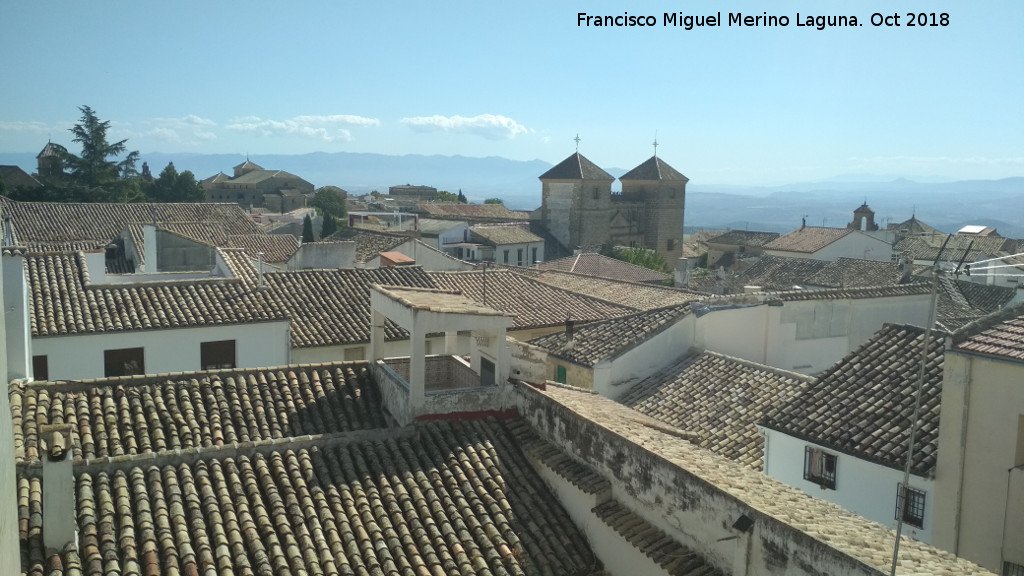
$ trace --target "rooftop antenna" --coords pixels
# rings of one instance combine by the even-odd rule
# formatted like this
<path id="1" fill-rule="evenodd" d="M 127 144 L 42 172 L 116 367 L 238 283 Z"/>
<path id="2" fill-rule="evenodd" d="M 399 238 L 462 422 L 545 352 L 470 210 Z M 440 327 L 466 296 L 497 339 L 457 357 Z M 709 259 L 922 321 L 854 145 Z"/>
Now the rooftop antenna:
<path id="1" fill-rule="evenodd" d="M 896 572 L 901 537 L 909 491 L 909 482 L 918 422 L 921 410 L 921 398 L 928 357 L 928 349 L 933 328 L 936 321 L 936 307 L 938 294 L 939 278 L 941 271 L 939 261 L 952 235 L 947 235 L 933 263 L 933 272 L 930 299 L 929 318 L 926 325 L 921 350 L 921 357 L 914 400 L 914 405 L 909 437 L 907 443 L 907 451 L 902 483 L 899 487 L 899 492 L 897 506 L 897 526 L 890 575 L 895 576 Z"/>
<path id="2" fill-rule="evenodd" d="M 576 144 L 576 151 L 578 154 L 579 148 L 579 143 L 581 139 L 580 138 L 578 132 L 576 136 L 574 139 L 574 140 Z"/>

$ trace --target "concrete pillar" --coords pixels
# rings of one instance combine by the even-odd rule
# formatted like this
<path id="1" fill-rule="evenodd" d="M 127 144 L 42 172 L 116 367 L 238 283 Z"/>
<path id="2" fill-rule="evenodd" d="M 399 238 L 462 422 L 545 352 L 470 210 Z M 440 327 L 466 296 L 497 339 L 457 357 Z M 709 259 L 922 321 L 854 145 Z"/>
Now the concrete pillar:
<path id="1" fill-rule="evenodd" d="M 374 310 L 371 315 L 371 336 L 369 360 L 372 363 L 383 357 L 383 350 L 385 339 L 385 334 L 384 329 L 386 318 L 381 312 Z"/>
<path id="2" fill-rule="evenodd" d="M 151 224 L 143 224 L 143 241 L 144 245 L 143 249 L 144 255 L 143 271 L 147 273 L 154 273 L 158 272 L 158 260 L 157 239 L 156 226 Z"/>
<path id="3" fill-rule="evenodd" d="M 495 373 L 496 384 L 503 385 L 508 379 L 510 375 L 510 361 L 508 347 L 505 345 L 506 341 L 506 329 L 503 327 L 499 327 L 496 332 L 493 346 L 496 360 Z"/>
<path id="4" fill-rule="evenodd" d="M 28 289 L 24 266 L 24 256 L 19 253 L 11 253 L 3 254 L 3 288 L 2 301 L 4 309 L 4 324 L 6 328 L 6 381 L 27 378 L 31 375 L 32 358 L 31 347 L 31 330 Z"/>
<path id="5" fill-rule="evenodd" d="M 425 403 L 425 344 L 426 334 L 416 322 L 414 317 L 413 327 L 410 331 L 411 341 L 411 346 L 409 370 L 409 382 L 410 387 L 409 402 L 410 409 L 413 415 L 417 414 L 423 407 Z"/>
<path id="6" fill-rule="evenodd" d="M 6 566 L 5 572 L 16 573 L 21 562 L 19 536 L 17 475 L 16 475 L 14 451 L 14 431 L 8 394 L 4 393 L 0 395 L 0 565 Z M 7 364 L 8 360 L 6 342 L 7 335 L 0 330 L 0 374 L 8 374 Z M 4 303 L 0 310 L 0 317 L 7 317 L 6 304 L 3 292 L 3 282 L 0 282 L 0 303 Z M 8 256 L 3 257 L 3 270 L 5 279 Z"/>
<path id="7" fill-rule="evenodd" d="M 445 332 L 445 355 L 454 355 L 458 354 L 458 332 Z"/>
<path id="8" fill-rule="evenodd" d="M 71 434 L 72 425 L 45 425 L 40 428 L 41 436 L 46 440 L 47 448 L 42 454 L 43 466 L 42 506 L 43 510 L 43 541 L 45 549 L 50 553 L 62 551 L 67 544 L 77 543 L 74 475 L 72 465 L 73 460 Z"/>

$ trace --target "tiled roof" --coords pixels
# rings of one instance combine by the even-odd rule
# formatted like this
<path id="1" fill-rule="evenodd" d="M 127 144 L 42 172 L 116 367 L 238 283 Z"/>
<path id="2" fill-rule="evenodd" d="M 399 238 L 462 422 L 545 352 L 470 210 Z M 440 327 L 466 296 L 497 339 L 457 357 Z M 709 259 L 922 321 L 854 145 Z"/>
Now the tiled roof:
<path id="1" fill-rule="evenodd" d="M 919 220 L 913 216 L 909 219 L 899 223 L 892 223 L 888 224 L 887 229 L 903 233 L 907 236 L 934 235 L 942 234 L 939 230 Z"/>
<path id="2" fill-rule="evenodd" d="M 376 257 L 382 252 L 390 251 L 409 240 L 409 236 L 384 233 L 346 226 L 325 240 L 336 241 L 356 241 L 356 262 L 365 263 Z"/>
<path id="3" fill-rule="evenodd" d="M 563 330 L 531 340 L 532 344 L 545 349 L 552 355 L 582 366 L 590 367 L 603 361 L 615 358 L 650 338 L 655 334 L 669 327 L 689 312 L 685 306 L 675 306 L 636 313 L 609 320 L 590 323 L 574 327 L 574 342 L 572 348 L 567 348 L 566 334 Z"/>
<path id="4" fill-rule="evenodd" d="M 688 181 L 688 178 L 656 156 L 654 156 L 647 160 L 620 177 L 619 180 L 637 180 L 650 181 L 659 180 Z"/>
<path id="5" fill-rule="evenodd" d="M 247 234 L 243 235 L 231 235 L 227 237 L 227 247 L 242 248 L 255 260 L 258 253 L 262 251 L 264 262 L 279 263 L 287 262 L 299 248 L 300 242 L 296 236 L 289 234 Z"/>
<path id="6" fill-rule="evenodd" d="M 535 266 L 541 270 L 551 270 L 574 273 L 628 282 L 653 283 L 665 283 L 672 279 L 669 275 L 619 260 L 604 256 L 594 252 L 584 252 L 580 254 L 542 263 Z"/>
<path id="7" fill-rule="evenodd" d="M 899 285 L 902 280 L 902 271 L 899 264 L 891 262 L 882 262 L 841 257 L 834 261 L 830 262 L 815 273 L 805 278 L 801 284 L 837 288 Z"/>
<path id="8" fill-rule="evenodd" d="M 642 310 L 648 310 L 673 305 L 680 305 L 700 298 L 705 295 L 683 290 L 649 284 L 626 282 L 572 273 L 549 270 L 544 270 L 537 273 L 534 277 L 539 281 L 553 286 L 599 298 L 605 301 Z"/>
<path id="9" fill-rule="evenodd" d="M 806 290 L 796 290 L 780 292 L 772 294 L 772 298 L 784 301 L 859 299 L 894 297 L 928 294 L 930 289 L 925 283 L 912 283 L 894 286 L 865 287 L 838 289 Z"/>
<path id="10" fill-rule="evenodd" d="M 369 434 L 363 437 L 325 436 L 292 445 L 263 445 L 211 452 L 186 461 L 170 457 L 147 462 L 129 462 L 115 467 L 81 466 L 75 471 L 76 515 L 79 526 L 78 548 L 48 559 L 37 535 L 41 526 L 39 477 L 24 475 L 19 483 L 19 509 L 25 516 L 21 531 L 24 547 L 23 568 L 27 573 L 44 572 L 54 565 L 91 576 L 102 574 L 418 574 L 436 576 L 448 574 L 592 574 L 599 565 L 586 540 L 539 476 L 530 467 L 501 422 L 431 423 L 393 433 Z"/>
<path id="11" fill-rule="evenodd" d="M 759 472 L 698 447 L 670 432 L 648 424 L 639 413 L 614 401 L 595 394 L 573 390 L 549 384 L 544 392 L 532 392 L 545 396 L 579 418 L 631 443 L 639 453 L 650 453 L 658 460 L 680 469 L 742 503 L 757 513 L 805 534 L 813 541 L 832 548 L 880 572 L 888 573 L 892 556 L 894 532 L 884 526 L 851 513 L 837 505 L 811 496 L 799 489 L 774 480 Z M 950 576 L 987 575 L 991 573 L 967 561 L 904 536 L 901 542 L 896 574 L 903 576 L 927 574 Z"/>
<path id="12" fill-rule="evenodd" d="M 90 283 L 83 253 L 28 255 L 25 263 L 30 294 L 32 336 L 43 336 L 240 323 L 287 319 L 280 307 L 253 292 L 241 280 L 219 279 L 94 285 Z"/>
<path id="13" fill-rule="evenodd" d="M 849 234 L 856 231 L 848 228 L 834 228 L 806 226 L 778 238 L 764 245 L 764 249 L 803 253 L 813 253 Z"/>
<path id="14" fill-rule="evenodd" d="M 764 232 L 740 230 L 731 230 L 724 233 L 708 238 L 706 242 L 712 244 L 737 245 L 755 247 L 761 247 L 770 242 L 780 237 L 780 234 L 775 232 Z"/>
<path id="15" fill-rule="evenodd" d="M 226 234 L 252 234 L 260 232 L 259 228 L 237 204 L 186 203 L 75 203 L 19 202 L 0 197 L 0 207 L 4 213 L 12 216 L 16 241 L 20 244 L 90 241 L 109 242 L 130 224 L 144 222 L 176 223 L 216 223 L 219 230 Z"/>
<path id="16" fill-rule="evenodd" d="M 954 334 L 955 349 L 970 352 L 1005 358 L 1018 361 L 1024 360 L 1024 303 L 1019 303 L 967 325 Z"/>
<path id="17" fill-rule="evenodd" d="M 257 169 L 246 173 L 230 180 L 233 183 L 248 183 L 255 184 L 273 178 L 298 181 L 306 184 L 310 184 L 300 177 L 285 171 L 279 170 L 267 170 Z"/>
<path id="18" fill-rule="evenodd" d="M 529 212 L 510 210 L 502 204 L 472 204 L 450 203 L 419 203 L 419 208 L 428 215 L 437 218 L 453 218 L 471 220 L 488 220 L 525 221 L 529 219 Z"/>
<path id="19" fill-rule="evenodd" d="M 619 401 L 642 413 L 682 430 L 697 434 L 699 446 L 758 470 L 763 466 L 763 439 L 756 428 L 762 417 L 782 403 L 792 400 L 812 381 L 811 377 L 711 352 L 705 352 L 684 359 L 639 383 Z"/>
<path id="20" fill-rule="evenodd" d="M 962 260 L 969 264 L 983 256 L 994 256 L 1001 252 L 1015 250 L 1016 244 L 1014 240 L 1001 237 L 969 235 L 950 235 L 947 243 L 947 235 L 939 233 L 930 235 L 916 236 L 910 236 L 897 243 L 893 248 L 893 252 L 899 254 L 909 252 L 913 260 L 920 260 L 933 261 L 939 256 L 941 248 L 941 261 L 958 262 Z"/>
<path id="21" fill-rule="evenodd" d="M 526 225 L 477 225 L 470 228 L 472 235 L 478 237 L 487 243 L 498 246 L 512 244 L 529 243 L 540 242 L 542 239 L 530 232 Z"/>
<path id="22" fill-rule="evenodd" d="M 19 187 L 32 188 L 38 188 L 43 185 L 32 176 L 17 166 L 13 165 L 0 165 L 0 175 L 7 189 L 12 190 Z"/>
<path id="23" fill-rule="evenodd" d="M 568 315 L 580 322 L 611 318 L 635 312 L 632 308 L 609 303 L 591 297 L 560 289 L 537 281 L 525 275 L 506 269 L 493 269 L 488 271 L 450 272 L 430 272 L 429 276 L 440 288 L 459 291 L 478 302 L 502 311 L 516 314 L 514 329 L 538 328 L 563 324 Z M 486 278 L 486 298 L 484 298 L 485 274 Z"/>
<path id="24" fill-rule="evenodd" d="M 947 330 L 957 330 L 1009 304 L 1016 294 L 1016 289 L 1010 287 L 990 286 L 962 280 L 942 274 L 939 278 L 939 285 L 937 305 L 937 325 Z M 926 284 L 931 281 L 929 277 L 923 279 Z"/>
<path id="25" fill-rule="evenodd" d="M 765 254 L 761 256 L 748 268 L 737 274 L 728 274 L 722 280 L 715 273 L 699 276 L 691 273 L 689 284 L 692 289 L 716 293 L 715 287 L 720 287 L 724 293 L 741 293 L 744 286 L 759 286 L 764 290 L 790 290 L 797 286 L 805 286 L 807 278 L 816 274 L 830 264 L 826 261 L 802 258 L 784 257 Z"/>
<path id="26" fill-rule="evenodd" d="M 250 161 L 247 157 L 246 161 L 234 167 L 234 169 L 264 170 L 264 168 L 255 163 Z"/>
<path id="27" fill-rule="evenodd" d="M 15 458 L 20 462 L 37 462 L 46 448 L 37 431 L 45 424 L 72 424 L 71 438 L 76 462 L 96 458 L 158 453 L 166 451 L 306 435 L 386 427 L 376 384 L 371 380 L 366 362 L 204 372 L 103 379 L 75 383 L 13 382 L 10 390 L 11 408 L 15 431 Z"/>
<path id="28" fill-rule="evenodd" d="M 444 232 L 452 229 L 460 225 L 460 222 L 451 220 L 424 218 L 420 218 L 417 223 L 418 227 L 418 231 L 422 234 L 429 236 L 437 236 Z"/>
<path id="29" fill-rule="evenodd" d="M 370 286 L 374 284 L 423 288 L 438 288 L 433 279 L 418 266 L 400 266 L 372 269 L 308 270 L 264 273 L 265 290 L 261 293 L 292 319 L 291 329 L 292 345 L 297 348 L 345 344 L 368 343 L 370 339 Z M 407 338 L 408 334 L 388 320 L 384 334 L 389 339 Z"/>
<path id="30" fill-rule="evenodd" d="M 690 258 L 697 258 L 708 251 L 707 240 L 722 233 L 722 231 L 714 230 L 701 230 L 687 235 L 683 245 L 683 257 Z"/>
<path id="31" fill-rule="evenodd" d="M 613 181 L 613 177 L 595 164 L 577 152 L 576 152 L 549 170 L 539 177 L 542 180 L 548 179 L 553 180 L 565 179 L 570 180 L 576 180 L 580 179 L 591 180 L 602 180 Z"/>
<path id="32" fill-rule="evenodd" d="M 67 150 L 64 146 L 49 141 L 46 146 L 41 151 L 36 158 L 51 157 L 63 158 L 63 154 L 67 154 Z"/>
<path id="33" fill-rule="evenodd" d="M 920 366 L 924 329 L 912 326 L 887 324 L 869 340 L 819 376 L 805 392 L 766 417 L 763 422 L 766 427 L 886 466 L 902 469 L 905 464 L 911 419 Z M 928 346 L 926 370 L 911 470 L 917 475 L 933 477 L 937 456 L 945 333 L 934 332 Z"/>

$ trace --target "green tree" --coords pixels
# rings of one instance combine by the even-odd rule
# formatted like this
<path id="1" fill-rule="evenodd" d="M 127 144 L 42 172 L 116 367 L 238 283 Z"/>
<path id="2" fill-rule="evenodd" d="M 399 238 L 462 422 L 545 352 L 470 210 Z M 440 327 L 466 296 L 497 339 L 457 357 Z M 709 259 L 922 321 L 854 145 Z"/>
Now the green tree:
<path id="1" fill-rule="evenodd" d="M 139 174 L 135 167 L 139 157 L 138 151 L 127 152 L 126 140 L 111 143 L 106 140 L 111 121 L 101 121 L 89 106 L 82 106 L 78 108 L 82 114 L 78 124 L 68 130 L 74 135 L 72 141 L 81 145 L 81 156 L 65 151 L 61 159 L 67 174 L 67 196 L 82 196 L 81 200 L 124 202 L 138 200 L 141 196 L 138 184 L 131 181 Z M 123 155 L 123 160 L 116 159 Z"/>
<path id="2" fill-rule="evenodd" d="M 672 273 L 663 256 L 655 251 L 639 247 L 625 247 L 614 250 L 614 258 L 639 266 L 660 272 L 667 273 Z"/>
<path id="3" fill-rule="evenodd" d="M 484 200 L 484 204 L 499 204 L 503 205 L 504 204 L 503 199 L 499 198 L 489 198 Z"/>
<path id="4" fill-rule="evenodd" d="M 338 228 L 337 218 L 328 214 L 323 214 L 323 221 L 320 235 L 321 239 L 325 239 L 337 232 Z"/>
<path id="5" fill-rule="evenodd" d="M 201 202 L 206 200 L 206 195 L 201 183 L 197 181 L 192 171 L 184 171 L 179 174 L 171 161 L 156 179 L 145 184 L 144 191 L 147 199 L 152 202 L 163 202 L 167 203 L 178 202 Z"/>
<path id="6" fill-rule="evenodd" d="M 335 189 L 324 187 L 316 192 L 311 204 L 314 207 L 323 215 L 332 217 L 343 221 L 347 221 L 347 200 L 345 195 L 340 193 Z"/>
<path id="7" fill-rule="evenodd" d="M 457 197 L 457 201 L 460 203 L 467 204 L 468 202 L 467 198 L 466 197 L 463 193 L 461 189 L 460 188 Z"/>
<path id="8" fill-rule="evenodd" d="M 314 242 L 313 226 L 312 221 L 308 213 L 303 220 L 302 243 L 307 243 Z"/>
<path id="9" fill-rule="evenodd" d="M 459 196 L 448 191 L 442 191 L 438 191 L 438 192 L 434 202 L 451 203 L 456 203 L 460 202 Z"/>

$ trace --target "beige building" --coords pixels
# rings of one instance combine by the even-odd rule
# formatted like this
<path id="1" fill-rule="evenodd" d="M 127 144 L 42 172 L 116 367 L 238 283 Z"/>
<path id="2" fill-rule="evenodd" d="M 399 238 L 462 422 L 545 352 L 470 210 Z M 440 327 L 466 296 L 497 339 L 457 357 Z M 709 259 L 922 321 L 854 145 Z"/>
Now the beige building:
<path id="1" fill-rule="evenodd" d="M 279 170 L 266 170 L 247 159 L 244 163 L 234 167 L 233 177 L 229 177 L 222 172 L 201 181 L 210 202 L 234 202 L 246 208 L 263 207 L 270 211 L 283 213 L 304 207 L 315 191 L 313 184 L 293 174 Z"/>
<path id="2" fill-rule="evenodd" d="M 615 178 L 577 152 L 540 176 L 542 187 L 541 221 L 548 232 L 566 249 L 573 250 L 578 247 L 594 248 L 610 241 L 619 245 L 644 247 L 658 252 L 669 262 L 674 262 L 682 253 L 683 225 L 686 177 L 655 155 L 619 178 L 622 186 L 621 193 L 613 194 L 610 188 Z"/>
<path id="3" fill-rule="evenodd" d="M 945 359 L 938 463 L 936 479 L 936 522 L 931 543 L 990 569 L 1011 575 L 1024 574 L 1024 306 L 1018 305 L 968 326 L 954 334 Z"/>

